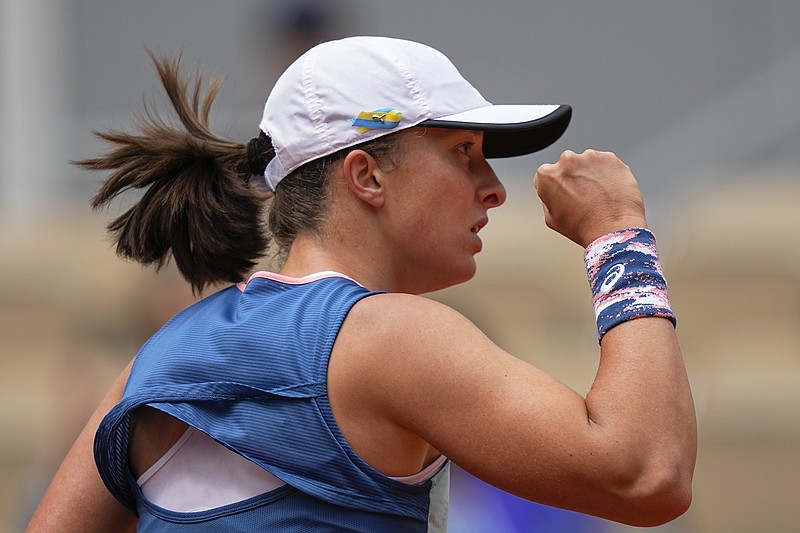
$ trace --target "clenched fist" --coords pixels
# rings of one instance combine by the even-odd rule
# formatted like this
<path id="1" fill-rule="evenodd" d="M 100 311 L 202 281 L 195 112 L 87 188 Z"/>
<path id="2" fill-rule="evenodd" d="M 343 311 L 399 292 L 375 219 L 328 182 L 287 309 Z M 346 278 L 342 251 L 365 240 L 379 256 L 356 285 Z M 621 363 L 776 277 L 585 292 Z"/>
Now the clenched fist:
<path id="1" fill-rule="evenodd" d="M 647 227 L 644 203 L 638 184 L 629 167 L 613 153 L 588 150 L 580 154 L 566 150 L 556 163 L 539 166 L 534 179 L 534 186 L 543 204 L 546 225 L 584 248 L 599 236 L 616 230 L 633 227 Z"/>

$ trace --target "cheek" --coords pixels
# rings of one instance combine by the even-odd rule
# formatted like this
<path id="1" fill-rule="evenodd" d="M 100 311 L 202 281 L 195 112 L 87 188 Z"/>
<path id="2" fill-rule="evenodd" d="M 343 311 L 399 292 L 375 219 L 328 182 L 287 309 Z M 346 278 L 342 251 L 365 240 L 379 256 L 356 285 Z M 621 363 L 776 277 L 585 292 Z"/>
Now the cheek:
<path id="1" fill-rule="evenodd" d="M 454 171 L 451 167 L 433 158 L 426 158 L 424 169 L 417 164 L 409 174 L 412 178 L 408 183 L 413 191 L 406 190 L 404 196 L 404 225 L 408 233 L 407 237 L 413 240 L 408 244 L 414 247 L 443 245 L 453 240 L 455 230 L 468 223 L 473 209 L 474 190 L 472 190 L 470 180 Z"/>
<path id="2" fill-rule="evenodd" d="M 421 234 L 425 234 L 436 229 L 438 220 L 434 217 L 430 215 L 428 210 L 424 208 L 415 211 L 412 215 L 410 226 L 415 233 Z"/>
<path id="3" fill-rule="evenodd" d="M 414 216 L 408 225 L 409 230 L 406 235 L 406 241 L 405 246 L 410 250 L 417 250 L 411 253 L 427 255 L 433 253 L 440 248 L 441 226 L 438 219 L 426 213 L 420 213 Z"/>

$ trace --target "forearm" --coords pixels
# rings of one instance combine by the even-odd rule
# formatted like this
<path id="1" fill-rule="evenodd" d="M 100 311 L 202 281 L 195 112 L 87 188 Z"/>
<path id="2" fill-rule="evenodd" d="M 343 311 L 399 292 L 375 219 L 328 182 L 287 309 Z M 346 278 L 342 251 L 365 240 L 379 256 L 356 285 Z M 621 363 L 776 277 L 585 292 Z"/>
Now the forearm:
<path id="1" fill-rule="evenodd" d="M 613 483 L 608 478 L 602 481 L 620 497 L 632 503 L 632 510 L 649 505 L 663 506 L 666 515 L 681 514 L 691 499 L 691 480 L 695 464 L 697 441 L 695 412 L 690 387 L 673 325 L 665 319 L 647 317 L 626 322 L 610 330 L 602 341 L 600 366 L 594 383 L 586 399 L 589 423 L 596 438 L 603 443 L 603 449 L 616 451 L 610 458 Z"/>
<path id="2" fill-rule="evenodd" d="M 114 382 L 78 437 L 59 468 L 38 507 L 28 527 L 28 532 L 109 532 L 134 531 L 136 526 L 136 517 L 112 496 L 102 482 L 95 466 L 93 455 L 93 443 L 95 431 L 103 417 L 120 399 L 130 368 L 129 364 Z"/>

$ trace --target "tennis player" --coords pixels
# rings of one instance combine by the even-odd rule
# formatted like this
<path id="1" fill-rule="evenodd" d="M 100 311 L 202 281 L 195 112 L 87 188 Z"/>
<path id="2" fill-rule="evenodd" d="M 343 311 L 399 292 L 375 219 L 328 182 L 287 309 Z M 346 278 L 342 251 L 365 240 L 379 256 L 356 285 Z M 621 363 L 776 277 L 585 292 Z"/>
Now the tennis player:
<path id="1" fill-rule="evenodd" d="M 93 202 L 99 208 L 127 190 L 141 189 L 141 199 L 109 226 L 120 256 L 157 267 L 172 259 L 195 290 L 227 282 L 228 286 L 176 315 L 145 344 L 108 393 L 61 466 L 30 525 L 30 531 L 277 531 L 446 531 L 449 464 L 453 462 L 500 489 L 532 501 L 640 526 L 661 525 L 688 508 L 697 446 L 694 410 L 654 236 L 648 229 L 641 192 L 629 168 L 611 152 L 565 152 L 556 163 L 540 166 L 534 179 L 548 226 L 584 248 L 600 347 L 599 370 L 590 391 L 584 398 L 551 376 L 503 351 L 460 313 L 420 295 L 472 279 L 490 211 L 504 203 L 506 192 L 486 159 L 530 154 L 554 143 L 566 129 L 572 110 L 566 105 L 492 105 L 438 51 L 418 43 L 383 37 L 354 37 L 315 46 L 285 70 L 268 97 L 258 135 L 245 145 L 220 138 L 209 130 L 209 110 L 219 85 L 201 94 L 201 81 L 183 78 L 177 61 L 155 60 L 180 125 L 150 115 L 131 133 L 102 133 L 111 151 L 82 165 L 109 175 Z M 278 272 L 251 272 L 272 243 L 281 258 Z"/>

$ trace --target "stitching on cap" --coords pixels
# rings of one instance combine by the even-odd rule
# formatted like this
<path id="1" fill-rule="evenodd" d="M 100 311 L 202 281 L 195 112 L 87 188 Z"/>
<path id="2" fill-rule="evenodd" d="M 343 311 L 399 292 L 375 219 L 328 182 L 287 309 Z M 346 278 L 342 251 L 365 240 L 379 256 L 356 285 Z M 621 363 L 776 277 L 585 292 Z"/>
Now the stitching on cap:
<path id="1" fill-rule="evenodd" d="M 427 96 L 421 84 L 406 67 L 406 63 L 401 60 L 397 55 L 390 52 L 392 61 L 402 76 L 411 96 L 414 101 L 421 109 L 425 110 L 426 117 L 431 115 L 431 111 Z"/>
<path id="2" fill-rule="evenodd" d="M 304 63 L 303 68 L 303 80 L 302 85 L 305 98 L 309 106 L 309 115 L 315 130 L 319 136 L 321 142 L 327 149 L 331 144 L 330 137 L 330 133 L 322 108 L 321 100 L 314 90 L 312 83 L 312 76 L 314 64 L 312 57 L 308 57 Z M 304 153 L 303 158 L 308 157 Z M 289 172 L 295 168 L 290 169 Z"/>

